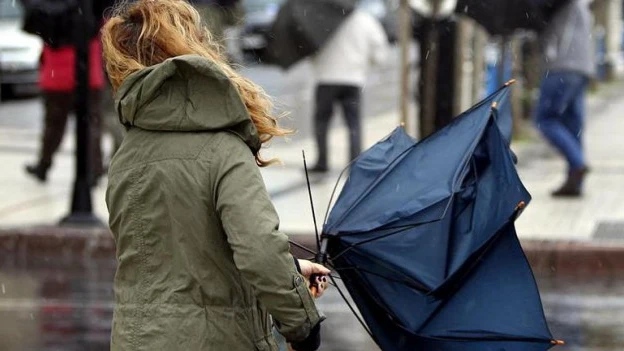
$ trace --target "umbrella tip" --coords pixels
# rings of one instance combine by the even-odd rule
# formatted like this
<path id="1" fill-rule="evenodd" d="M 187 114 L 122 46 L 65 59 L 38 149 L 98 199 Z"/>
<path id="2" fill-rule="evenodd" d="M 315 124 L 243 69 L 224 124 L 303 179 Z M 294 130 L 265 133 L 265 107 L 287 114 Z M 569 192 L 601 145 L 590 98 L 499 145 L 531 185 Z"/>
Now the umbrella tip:
<path id="1" fill-rule="evenodd" d="M 498 104 L 496 103 L 498 102 L 494 101 L 491 106 L 492 109 L 496 109 Z"/>
<path id="2" fill-rule="evenodd" d="M 556 345 L 565 345 L 565 342 L 562 340 L 553 340 L 552 339 L 551 344 Z"/>
<path id="3" fill-rule="evenodd" d="M 515 83 L 516 83 L 516 79 L 511 79 L 505 83 L 505 86 L 509 86 Z"/>
<path id="4" fill-rule="evenodd" d="M 526 207 L 526 203 L 524 201 L 520 201 L 517 205 L 515 210 L 518 211 L 516 210 L 521 210 L 525 208 Z"/>

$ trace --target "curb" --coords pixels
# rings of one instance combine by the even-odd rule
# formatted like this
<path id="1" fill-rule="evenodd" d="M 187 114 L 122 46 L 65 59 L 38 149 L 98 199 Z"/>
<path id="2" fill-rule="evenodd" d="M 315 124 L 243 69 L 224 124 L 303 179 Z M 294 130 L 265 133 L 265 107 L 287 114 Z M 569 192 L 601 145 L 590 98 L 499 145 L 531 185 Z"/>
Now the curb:
<path id="1" fill-rule="evenodd" d="M 41 265 L 45 266 L 56 265 L 83 265 L 89 260 L 102 260 L 109 261 L 115 258 L 115 245 L 110 230 L 103 228 L 40 227 L 36 227 L 0 230 L 0 268 L 23 268 Z M 585 278 L 624 277 L 624 242 L 590 241 L 563 241 L 521 240 L 523 248 L 536 275 L 541 276 L 553 276 L 569 278 Z M 309 248 L 315 248 L 315 237 L 310 234 L 299 234 L 289 236 L 294 241 Z M 301 258 L 308 258 L 312 255 L 294 247 L 292 253 Z"/>

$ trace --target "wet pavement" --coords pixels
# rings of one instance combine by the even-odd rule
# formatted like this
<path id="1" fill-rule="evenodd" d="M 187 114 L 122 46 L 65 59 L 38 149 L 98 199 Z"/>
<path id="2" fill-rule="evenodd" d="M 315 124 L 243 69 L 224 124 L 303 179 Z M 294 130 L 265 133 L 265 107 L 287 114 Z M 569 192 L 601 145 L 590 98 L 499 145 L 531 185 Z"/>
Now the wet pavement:
<path id="1" fill-rule="evenodd" d="M 91 259 L 87 260 L 74 257 L 70 252 L 46 255 L 21 261 L 7 256 L 0 258 L 0 351 L 57 351 L 108 350 L 108 344 L 113 303 L 111 283 L 114 275 L 114 261 L 109 258 Z M 593 282 L 585 278 L 581 281 L 558 277 L 555 273 L 537 277 L 546 313 L 554 337 L 566 340 L 568 345 L 554 349 L 562 351 L 611 351 L 624 349 L 624 277 L 596 277 Z M 336 291 L 332 289 L 319 302 L 321 308 L 328 317 L 323 330 L 323 350 L 342 351 L 366 351 L 379 350 L 362 329 Z"/>

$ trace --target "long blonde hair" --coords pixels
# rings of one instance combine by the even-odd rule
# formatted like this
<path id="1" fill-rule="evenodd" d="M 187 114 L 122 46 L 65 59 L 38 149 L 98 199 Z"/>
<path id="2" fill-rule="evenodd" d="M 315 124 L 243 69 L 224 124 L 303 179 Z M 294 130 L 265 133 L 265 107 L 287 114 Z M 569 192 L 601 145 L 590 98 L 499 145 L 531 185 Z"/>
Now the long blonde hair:
<path id="1" fill-rule="evenodd" d="M 284 136 L 292 132 L 278 127 L 277 120 L 272 113 L 274 105 L 263 89 L 237 73 L 227 62 L 222 52 L 222 48 L 215 42 L 207 29 L 203 26 L 198 12 L 185 0 L 137 0 L 132 2 L 124 1 L 116 6 L 101 32 L 106 70 L 115 92 L 130 74 L 145 68 L 162 62 L 170 58 L 182 55 L 193 54 L 201 56 L 213 62 L 231 81 L 238 91 L 258 132 L 262 144 L 266 143 L 275 136 Z M 255 162 L 262 167 L 271 164 L 274 160 L 265 161 L 257 153 Z"/>

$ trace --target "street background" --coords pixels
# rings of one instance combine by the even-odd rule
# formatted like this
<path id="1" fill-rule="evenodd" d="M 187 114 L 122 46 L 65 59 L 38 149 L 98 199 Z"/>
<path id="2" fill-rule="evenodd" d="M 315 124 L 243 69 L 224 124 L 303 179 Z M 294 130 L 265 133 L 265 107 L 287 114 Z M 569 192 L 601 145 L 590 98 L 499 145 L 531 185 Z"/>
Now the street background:
<path id="1" fill-rule="evenodd" d="M 59 220 L 68 214 L 74 177 L 74 124 L 70 123 L 60 152 L 46 184 L 41 184 L 24 175 L 24 164 L 34 161 L 38 151 L 43 109 L 39 97 L 25 94 L 0 101 L 0 350 L 108 350 L 112 305 L 112 280 L 114 272 L 114 248 L 106 228 L 82 229 L 57 227 Z M 546 314 L 555 337 L 566 341 L 567 345 L 555 349 L 565 351 L 608 351 L 624 349 L 624 148 L 622 133 L 624 126 L 624 81 L 621 77 L 621 46 L 609 45 L 616 48 L 602 52 L 604 75 L 597 81 L 588 97 L 587 129 L 584 136 L 591 172 L 585 184 L 585 195 L 579 199 L 553 199 L 549 191 L 563 180 L 564 163 L 540 137 L 527 119 L 520 119 L 521 132 L 511 146 L 519 158 L 518 171 L 533 199 L 517 223 L 518 234 L 533 266 L 541 291 Z M 314 80 L 310 65 L 305 62 L 287 72 L 255 62 L 245 62 L 239 71 L 261 85 L 275 100 L 278 110 L 288 113 L 281 123 L 297 131 L 292 137 L 274 141 L 263 153 L 280 159 L 282 163 L 261 170 L 281 220 L 281 229 L 295 241 L 311 246 L 314 231 L 301 154 L 304 150 L 309 163 L 316 158 L 311 121 Z M 393 46 L 387 66 L 372 71 L 364 89 L 364 138 L 366 147 L 374 144 L 399 125 L 400 68 L 398 46 Z M 324 323 L 324 350 L 377 350 L 333 288 L 318 303 L 329 319 Z M 330 140 L 331 171 L 326 175 L 312 177 L 312 193 L 318 221 L 322 222 L 335 183 L 346 164 L 348 155 L 347 131 L 341 117 L 333 119 Z M 108 216 L 104 199 L 106 184 L 105 178 L 92 192 L 95 215 L 105 224 Z M 622 36 L 620 15 L 615 26 L 605 25 L 605 41 Z M 463 105 L 473 103 L 477 95 L 472 81 L 465 84 L 472 93 L 461 97 Z M 415 96 L 417 52 L 415 46 L 411 57 L 413 82 L 411 94 Z M 105 136 L 105 152 L 109 157 L 113 146 L 111 136 Z M 525 81 L 513 88 L 532 97 Z M 613 1 L 603 0 L 605 8 L 611 9 Z M 487 75 L 485 64 L 480 73 L 483 81 Z M 418 108 L 414 102 L 410 107 L 414 116 Z M 461 58 L 473 62 L 475 54 Z M 418 127 L 414 117 L 412 128 Z"/>

